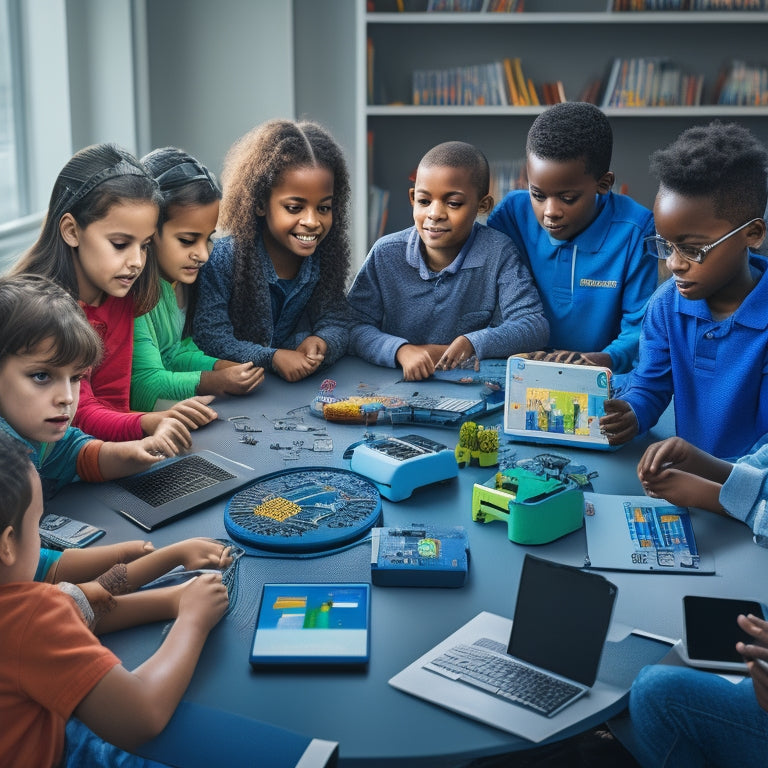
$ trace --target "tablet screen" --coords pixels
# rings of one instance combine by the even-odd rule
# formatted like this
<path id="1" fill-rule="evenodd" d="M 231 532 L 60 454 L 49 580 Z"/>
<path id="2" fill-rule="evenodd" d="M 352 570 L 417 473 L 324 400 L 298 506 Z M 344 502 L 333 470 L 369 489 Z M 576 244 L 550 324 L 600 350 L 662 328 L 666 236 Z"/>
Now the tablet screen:
<path id="1" fill-rule="evenodd" d="M 339 583 L 295 584 L 264 584 L 249 662 L 254 665 L 291 664 L 363 664 L 368 661 L 369 647 L 369 599 L 370 585 L 366 583 Z"/>
<path id="2" fill-rule="evenodd" d="M 753 639 L 740 629 L 736 621 L 738 614 L 751 614 L 763 618 L 764 613 L 761 604 L 755 601 L 697 596 L 687 596 L 683 597 L 687 655 L 692 662 L 698 660 L 741 664 L 743 660 L 734 647 L 739 640 L 749 644 Z"/>

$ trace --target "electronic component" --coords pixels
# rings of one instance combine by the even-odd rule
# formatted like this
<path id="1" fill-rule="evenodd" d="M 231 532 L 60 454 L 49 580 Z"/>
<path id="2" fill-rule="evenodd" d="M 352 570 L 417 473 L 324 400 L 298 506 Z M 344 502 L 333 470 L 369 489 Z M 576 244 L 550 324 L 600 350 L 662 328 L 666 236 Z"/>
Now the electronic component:
<path id="1" fill-rule="evenodd" d="M 411 434 L 400 437 L 390 436 L 362 442 L 353 448 L 350 460 L 350 468 L 373 482 L 384 497 L 392 501 L 400 501 L 410 496 L 416 488 L 456 477 L 458 473 L 458 465 L 453 451 L 444 445 L 415 434 Z"/>

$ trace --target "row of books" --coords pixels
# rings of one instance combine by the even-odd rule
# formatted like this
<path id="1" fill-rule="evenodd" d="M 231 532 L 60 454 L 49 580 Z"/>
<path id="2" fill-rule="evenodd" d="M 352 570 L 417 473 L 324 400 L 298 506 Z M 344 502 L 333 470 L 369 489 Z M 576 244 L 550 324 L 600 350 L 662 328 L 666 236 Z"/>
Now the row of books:
<path id="1" fill-rule="evenodd" d="M 562 82 L 543 83 L 538 93 L 532 80 L 524 75 L 519 57 L 485 64 L 436 70 L 414 70 L 412 80 L 412 101 L 414 105 L 445 106 L 523 106 L 558 103 L 566 100 Z"/>
<path id="2" fill-rule="evenodd" d="M 750 106 L 768 106 L 768 69 L 764 66 L 753 66 L 741 61 L 733 61 L 720 77 L 715 89 L 715 103 L 725 105 Z"/>
<path id="3" fill-rule="evenodd" d="M 602 100 L 601 107 L 692 106 L 702 104 L 703 75 L 695 75 L 683 73 L 678 65 L 666 59 L 653 57 L 641 58 L 616 58 L 612 65 Z"/>
<path id="4" fill-rule="evenodd" d="M 716 11 L 720 10 L 727 11 L 763 11 L 768 10 L 768 0 L 609 0 L 608 10 L 613 12 L 634 11 Z"/>
<path id="5" fill-rule="evenodd" d="M 428 12 L 501 12 L 505 13 L 516 12 L 522 12 L 524 9 L 524 0 L 429 0 L 426 10 Z"/>

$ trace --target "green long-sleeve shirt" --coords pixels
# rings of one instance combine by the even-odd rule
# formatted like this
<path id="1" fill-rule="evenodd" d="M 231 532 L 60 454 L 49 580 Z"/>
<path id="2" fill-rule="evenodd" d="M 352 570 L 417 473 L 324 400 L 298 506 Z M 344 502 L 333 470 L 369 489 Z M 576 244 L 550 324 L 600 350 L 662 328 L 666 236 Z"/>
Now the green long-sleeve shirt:
<path id="1" fill-rule="evenodd" d="M 182 338 L 185 314 L 178 306 L 173 286 L 167 280 L 161 280 L 161 299 L 153 310 L 135 319 L 132 373 L 130 399 L 131 408 L 141 411 L 153 410 L 157 399 L 183 400 L 196 394 L 202 371 L 212 370 L 217 358 L 208 356 L 201 351 L 190 337 Z"/>

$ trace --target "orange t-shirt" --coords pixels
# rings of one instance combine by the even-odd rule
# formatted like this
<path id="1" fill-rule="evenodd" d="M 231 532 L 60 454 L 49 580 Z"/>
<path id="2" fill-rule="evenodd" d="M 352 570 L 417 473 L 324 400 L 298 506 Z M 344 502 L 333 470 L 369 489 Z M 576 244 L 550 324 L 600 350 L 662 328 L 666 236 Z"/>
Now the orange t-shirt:
<path id="1" fill-rule="evenodd" d="M 83 699 L 120 660 L 96 638 L 86 626 L 73 600 L 53 585 L 33 582 L 20 582 L 0 586 L 0 724 L 0 765 L 5 767 L 56 766 L 63 756 L 66 722 Z"/>

